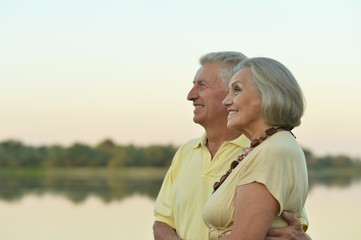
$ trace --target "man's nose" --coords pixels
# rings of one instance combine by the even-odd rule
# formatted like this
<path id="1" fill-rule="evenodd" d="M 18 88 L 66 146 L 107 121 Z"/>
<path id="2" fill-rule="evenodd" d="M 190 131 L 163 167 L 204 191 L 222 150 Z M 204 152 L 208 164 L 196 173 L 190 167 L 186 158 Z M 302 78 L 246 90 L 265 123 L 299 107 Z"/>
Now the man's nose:
<path id="1" fill-rule="evenodd" d="M 187 100 L 191 101 L 197 98 L 198 94 L 195 88 L 196 87 L 192 87 L 192 88 L 189 92 L 187 96 Z"/>

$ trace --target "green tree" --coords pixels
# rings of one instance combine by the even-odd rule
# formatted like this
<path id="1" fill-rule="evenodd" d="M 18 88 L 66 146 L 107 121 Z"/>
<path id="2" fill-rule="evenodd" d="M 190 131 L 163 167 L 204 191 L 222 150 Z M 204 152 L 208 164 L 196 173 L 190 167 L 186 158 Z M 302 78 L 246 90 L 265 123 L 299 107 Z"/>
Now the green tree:
<path id="1" fill-rule="evenodd" d="M 83 144 L 77 143 L 75 143 L 65 151 L 65 164 L 68 168 L 73 166 L 77 167 L 82 166 L 93 166 L 91 167 L 100 166 L 105 166 L 106 164 L 106 155 L 105 155 L 100 151 Z"/>
<path id="2" fill-rule="evenodd" d="M 22 167 L 37 167 L 41 166 L 41 158 L 38 151 L 34 147 L 30 147 L 24 146 L 21 142 L 12 140 L 8 140 L 0 143 L 0 166 L 5 167 L 19 168 Z"/>
<path id="3" fill-rule="evenodd" d="M 65 148 L 59 145 L 55 145 L 50 147 L 45 148 L 46 152 L 44 158 L 43 165 L 46 167 L 63 167 L 66 165 L 65 160 L 66 156 L 65 158 L 66 151 Z"/>
<path id="4" fill-rule="evenodd" d="M 130 152 L 128 148 L 124 146 L 117 146 L 112 140 L 108 139 L 106 139 L 96 146 L 96 148 L 104 154 L 107 160 L 107 166 L 112 167 L 120 167 L 125 165 L 126 163 L 131 161 L 131 156 Z"/>

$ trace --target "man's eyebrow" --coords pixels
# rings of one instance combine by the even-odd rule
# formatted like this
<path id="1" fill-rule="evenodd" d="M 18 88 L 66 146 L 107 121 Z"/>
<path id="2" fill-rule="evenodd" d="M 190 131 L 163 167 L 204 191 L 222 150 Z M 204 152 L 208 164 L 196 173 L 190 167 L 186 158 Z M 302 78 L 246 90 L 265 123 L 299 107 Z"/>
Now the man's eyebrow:
<path id="1" fill-rule="evenodd" d="M 206 80 L 202 79 L 198 80 L 194 80 L 193 83 L 193 84 L 197 83 L 199 83 L 208 82 Z"/>

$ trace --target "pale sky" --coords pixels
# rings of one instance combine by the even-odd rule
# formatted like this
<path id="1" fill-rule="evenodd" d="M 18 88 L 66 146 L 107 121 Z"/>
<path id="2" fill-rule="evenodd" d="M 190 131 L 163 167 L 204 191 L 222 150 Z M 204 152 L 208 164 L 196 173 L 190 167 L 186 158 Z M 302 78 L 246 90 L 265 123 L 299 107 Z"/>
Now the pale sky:
<path id="1" fill-rule="evenodd" d="M 186 98 L 196 72 L 199 67 L 198 58 L 207 52 L 229 50 L 242 52 L 249 57 L 263 56 L 273 58 L 281 62 L 293 72 L 305 94 L 307 107 L 301 126 L 294 131 L 300 144 L 320 157 L 326 154 L 346 154 L 352 157 L 361 157 L 361 1 L 352 0 L 254 1 L 184 1 L 136 0 L 130 1 L 104 0 L 0 0 L 0 140 L 15 139 L 31 145 L 70 144 L 78 142 L 94 145 L 107 138 L 112 138 L 116 143 L 141 145 L 173 143 L 178 145 L 201 135 L 204 129 L 192 122 L 193 106 Z"/>

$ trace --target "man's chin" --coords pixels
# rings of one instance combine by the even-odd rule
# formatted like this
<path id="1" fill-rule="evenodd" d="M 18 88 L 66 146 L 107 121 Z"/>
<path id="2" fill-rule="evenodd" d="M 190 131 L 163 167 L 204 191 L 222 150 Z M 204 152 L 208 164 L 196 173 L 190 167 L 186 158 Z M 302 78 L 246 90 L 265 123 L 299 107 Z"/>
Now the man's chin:
<path id="1" fill-rule="evenodd" d="M 203 122 L 202 119 L 198 118 L 200 117 L 194 116 L 193 119 L 194 123 L 202 125 Z"/>

